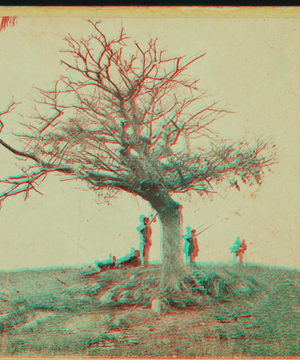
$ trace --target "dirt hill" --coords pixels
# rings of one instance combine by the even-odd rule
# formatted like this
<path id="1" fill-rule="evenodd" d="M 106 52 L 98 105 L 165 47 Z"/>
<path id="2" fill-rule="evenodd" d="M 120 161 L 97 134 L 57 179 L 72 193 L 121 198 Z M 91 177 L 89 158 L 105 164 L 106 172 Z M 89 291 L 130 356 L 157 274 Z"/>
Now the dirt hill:
<path id="1" fill-rule="evenodd" d="M 246 266 L 197 265 L 185 267 L 182 278 L 185 286 L 185 296 L 181 298 L 160 298 L 161 310 L 159 314 L 151 309 L 151 301 L 155 293 L 160 271 L 160 265 L 153 265 L 146 268 L 115 270 L 97 273 L 85 268 L 70 268 L 0 272 L 0 355 L 32 356 L 36 355 L 119 356 L 169 356 L 197 357 L 208 356 L 300 356 L 300 272 L 291 270 Z"/>

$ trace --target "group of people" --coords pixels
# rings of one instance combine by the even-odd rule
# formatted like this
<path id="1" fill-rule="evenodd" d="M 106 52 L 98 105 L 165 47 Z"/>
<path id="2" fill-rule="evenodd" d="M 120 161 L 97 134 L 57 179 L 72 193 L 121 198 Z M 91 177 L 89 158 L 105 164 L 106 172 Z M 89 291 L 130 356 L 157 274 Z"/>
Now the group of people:
<path id="1" fill-rule="evenodd" d="M 186 256 L 187 259 L 189 259 L 190 263 L 195 263 L 195 260 L 198 255 L 199 251 L 197 237 L 196 230 L 192 229 L 189 227 L 187 227 L 187 234 L 182 236 L 185 240 L 184 248 L 184 252 Z M 246 244 L 245 239 L 240 240 L 240 237 L 238 236 L 234 244 L 230 249 L 233 254 L 233 259 L 235 263 L 237 257 L 239 259 L 239 263 L 242 264 L 245 260 L 245 253 L 247 249 L 247 245 Z"/>
<path id="2" fill-rule="evenodd" d="M 109 255 L 109 259 L 104 261 L 95 261 L 96 266 L 100 269 L 101 272 L 108 270 L 129 267 L 135 267 L 140 265 L 143 263 L 144 266 L 147 266 L 149 262 L 149 257 L 150 247 L 152 243 L 151 239 L 152 231 L 150 224 L 150 219 L 147 217 L 141 216 L 140 221 L 141 219 L 141 225 L 137 229 L 141 237 L 141 251 L 132 248 L 130 253 L 121 258 L 117 260 L 115 256 Z M 142 260 L 140 255 L 142 252 Z"/>
<path id="3" fill-rule="evenodd" d="M 143 265 L 148 267 L 150 248 L 152 244 L 151 238 L 152 232 L 151 226 L 152 221 L 155 221 L 155 217 L 150 221 L 149 217 L 142 216 L 140 217 L 141 225 L 136 229 L 139 233 L 141 241 L 140 251 L 132 248 L 130 253 L 117 261 L 116 257 L 110 254 L 110 259 L 102 262 L 98 261 L 95 262 L 100 269 L 104 271 L 109 269 L 127 267 Z M 197 237 L 196 230 L 190 227 L 186 227 L 187 233 L 183 237 L 185 241 L 184 246 L 184 252 L 186 259 L 190 261 L 190 263 L 195 263 L 199 252 Z M 234 256 L 234 260 L 239 257 L 239 262 L 242 263 L 244 258 L 245 251 L 247 250 L 247 246 L 243 238 L 242 242 L 238 236 L 234 244 L 230 249 Z M 142 254 L 142 259 L 140 255 L 140 254 Z"/>

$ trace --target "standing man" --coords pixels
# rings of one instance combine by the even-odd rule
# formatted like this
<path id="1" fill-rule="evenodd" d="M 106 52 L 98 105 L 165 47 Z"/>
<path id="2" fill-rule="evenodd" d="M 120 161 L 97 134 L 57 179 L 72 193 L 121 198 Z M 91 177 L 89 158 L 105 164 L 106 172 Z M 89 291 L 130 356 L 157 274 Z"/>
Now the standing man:
<path id="1" fill-rule="evenodd" d="M 142 233 L 143 247 L 143 253 L 144 265 L 147 266 L 149 261 L 149 255 L 150 247 L 152 244 L 151 240 L 152 230 L 149 223 L 150 221 L 148 217 L 144 217 L 143 222 L 144 227 L 140 230 L 141 235 Z"/>
<path id="2" fill-rule="evenodd" d="M 193 251 L 190 257 L 190 259 L 191 263 L 195 263 L 195 260 L 198 255 L 199 251 L 197 238 L 196 231 L 197 230 L 192 230 L 191 232 L 192 236 L 193 246 Z"/>
<path id="3" fill-rule="evenodd" d="M 189 226 L 187 227 L 186 228 L 186 234 L 182 236 L 184 239 L 185 240 L 184 243 L 183 251 L 185 256 L 185 260 L 189 260 L 190 259 L 189 250 L 190 246 L 190 242 L 186 239 L 192 238 L 191 229 L 191 227 Z"/>
<path id="4" fill-rule="evenodd" d="M 191 235 L 188 234 L 184 236 L 185 239 L 189 244 L 187 251 L 187 253 L 190 259 L 190 263 L 195 263 L 195 260 L 198 255 L 199 250 L 198 245 L 198 243 L 195 230 L 190 230 L 190 233 Z M 190 228 L 188 226 L 187 230 L 189 231 Z"/>
<path id="5" fill-rule="evenodd" d="M 247 249 L 247 246 L 245 242 L 245 239 L 243 239 L 239 249 L 238 250 L 236 256 L 239 257 L 239 263 L 241 264 L 243 261 L 244 254 Z"/>
<path id="6" fill-rule="evenodd" d="M 234 244 L 230 249 L 230 250 L 233 255 L 233 262 L 234 264 L 238 255 L 238 252 L 240 248 L 242 243 L 241 244 L 240 236 L 238 236 Z"/>

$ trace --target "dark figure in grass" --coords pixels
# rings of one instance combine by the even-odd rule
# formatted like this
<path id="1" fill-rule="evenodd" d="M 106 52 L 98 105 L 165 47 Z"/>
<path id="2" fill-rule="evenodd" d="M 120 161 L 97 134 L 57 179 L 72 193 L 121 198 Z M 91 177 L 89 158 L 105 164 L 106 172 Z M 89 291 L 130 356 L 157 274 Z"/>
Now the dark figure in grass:
<path id="1" fill-rule="evenodd" d="M 120 268 L 135 267 L 140 265 L 141 264 L 140 255 L 139 251 L 134 248 L 132 248 L 131 251 L 131 253 L 122 258 L 118 260 L 118 262 L 117 266 Z"/>
<path id="2" fill-rule="evenodd" d="M 143 265 L 147 266 L 149 261 L 149 257 L 150 247 L 152 244 L 151 240 L 152 230 L 150 226 L 150 221 L 148 217 L 143 217 L 143 223 L 142 225 L 138 227 L 138 231 L 139 231 L 142 237 L 142 247 L 143 261 Z"/>
<path id="3" fill-rule="evenodd" d="M 116 257 L 111 254 L 109 254 L 109 259 L 107 260 L 101 261 L 101 262 L 97 260 L 95 263 L 102 273 L 103 270 L 104 271 L 109 270 L 115 268 L 116 264 Z"/>

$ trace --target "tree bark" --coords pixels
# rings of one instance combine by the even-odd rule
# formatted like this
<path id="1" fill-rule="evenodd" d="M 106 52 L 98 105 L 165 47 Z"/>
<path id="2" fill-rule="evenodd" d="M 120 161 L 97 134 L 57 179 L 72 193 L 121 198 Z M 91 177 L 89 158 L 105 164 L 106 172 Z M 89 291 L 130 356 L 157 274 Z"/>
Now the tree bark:
<path id="1" fill-rule="evenodd" d="M 162 263 L 160 284 L 160 288 L 180 289 L 181 271 L 181 250 L 181 240 L 180 213 L 178 208 L 174 209 L 173 213 L 167 215 L 167 216 L 159 214 L 161 220 L 163 233 L 163 254 Z"/>
<path id="2" fill-rule="evenodd" d="M 153 207 L 157 212 L 161 222 L 162 228 L 162 238 L 163 246 L 162 263 L 160 284 L 158 290 L 161 291 L 180 291 L 182 260 L 181 251 L 182 253 L 181 244 L 181 219 L 180 204 L 176 202 L 169 196 L 167 192 L 158 191 L 154 194 L 145 194 L 143 197 L 150 202 Z"/>

